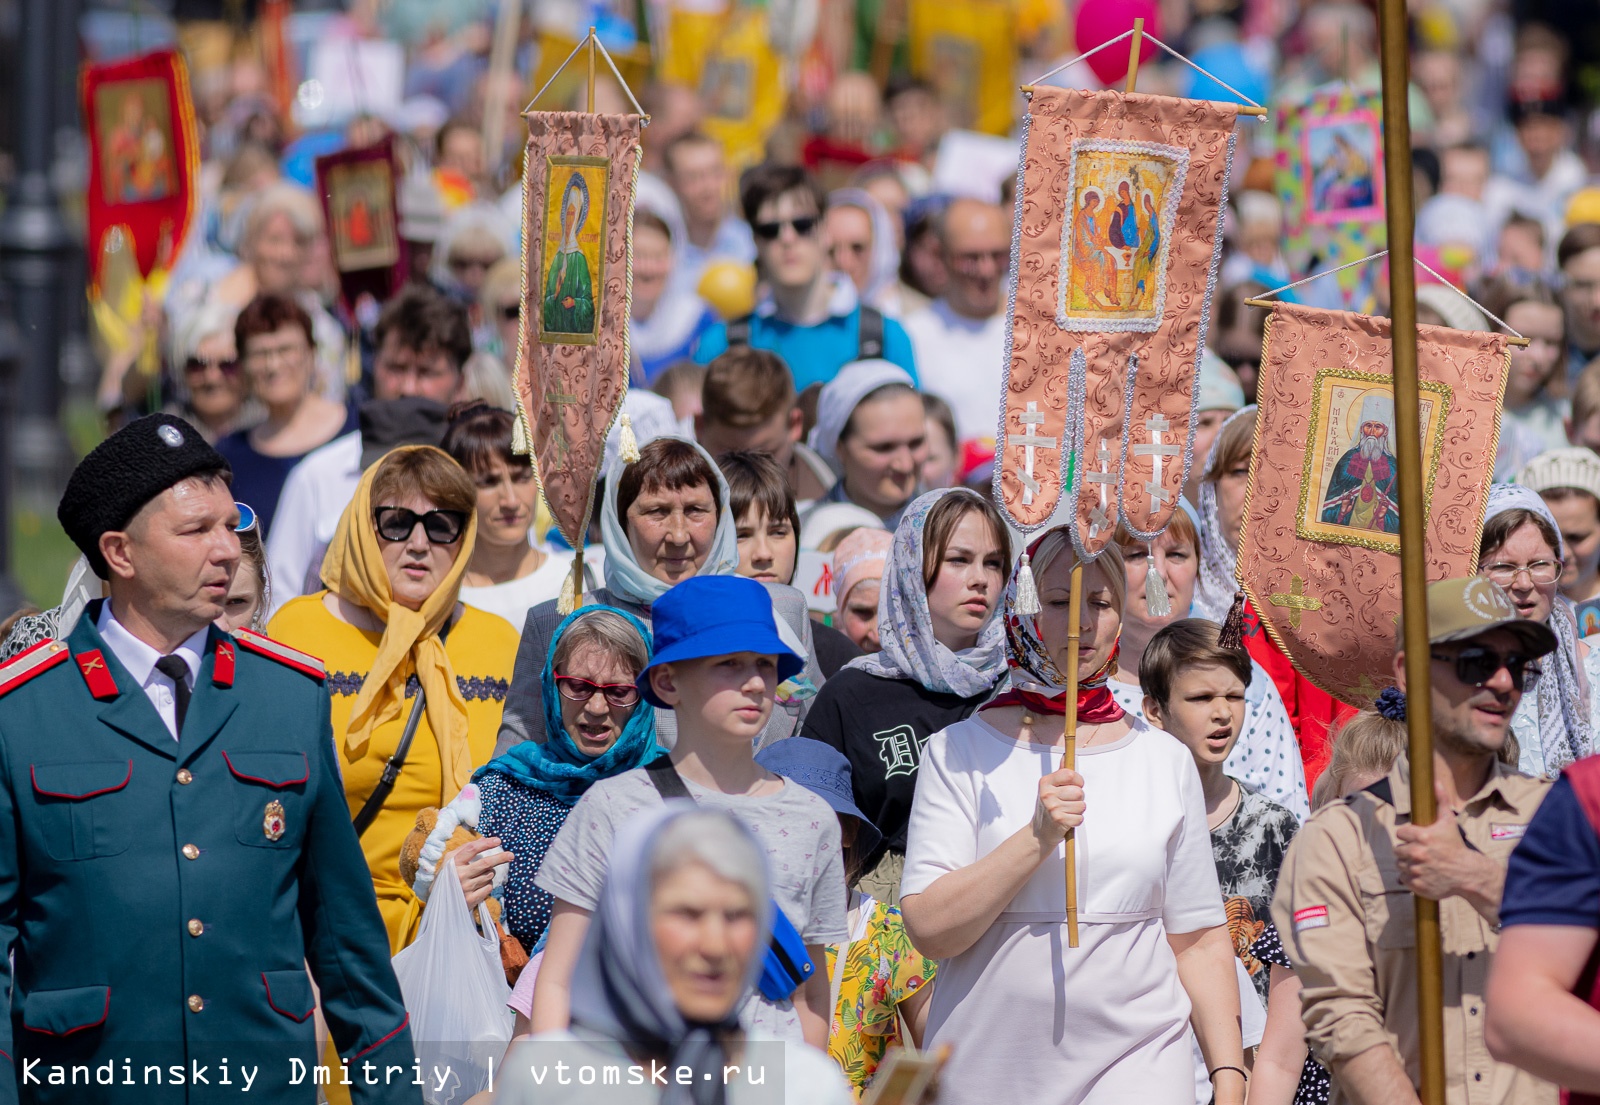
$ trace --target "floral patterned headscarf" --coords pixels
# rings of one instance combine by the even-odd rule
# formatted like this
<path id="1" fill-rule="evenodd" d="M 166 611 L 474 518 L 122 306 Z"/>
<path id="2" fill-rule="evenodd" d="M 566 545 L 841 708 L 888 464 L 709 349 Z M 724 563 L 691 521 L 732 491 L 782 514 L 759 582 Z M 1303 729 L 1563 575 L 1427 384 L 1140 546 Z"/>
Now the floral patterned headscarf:
<path id="1" fill-rule="evenodd" d="M 935 637 L 923 576 L 925 524 L 930 511 L 939 500 L 950 493 L 973 493 L 947 488 L 924 493 L 907 507 L 895 533 L 881 587 L 878 615 L 882 651 L 852 660 L 847 666 L 882 678 L 914 680 L 930 691 L 970 698 L 988 692 L 1006 671 L 1005 636 L 998 613 L 986 620 L 973 647 L 955 652 Z"/>
<path id="2" fill-rule="evenodd" d="M 1058 667 L 1038 633 L 1037 616 L 1016 613 L 1020 564 L 1013 569 L 1006 593 L 1003 618 L 1007 661 L 1011 688 L 1036 692 L 1051 698 L 1064 692 L 1069 680 Z M 1067 526 L 1058 526 L 1044 532 L 1028 546 L 1027 553 L 1037 577 L 1058 555 L 1070 555 L 1070 534 Z M 1117 597 L 1119 612 L 1125 608 L 1126 583 L 1121 551 L 1114 543 L 1109 543 L 1096 562 L 1104 562 L 1104 573 Z M 1103 687 L 1114 669 L 1119 648 L 1115 647 L 1101 669 L 1085 676 L 1080 670 L 1079 692 Z M 1040 555 L 1047 542 L 1053 547 L 1046 551 L 1040 566 Z"/>

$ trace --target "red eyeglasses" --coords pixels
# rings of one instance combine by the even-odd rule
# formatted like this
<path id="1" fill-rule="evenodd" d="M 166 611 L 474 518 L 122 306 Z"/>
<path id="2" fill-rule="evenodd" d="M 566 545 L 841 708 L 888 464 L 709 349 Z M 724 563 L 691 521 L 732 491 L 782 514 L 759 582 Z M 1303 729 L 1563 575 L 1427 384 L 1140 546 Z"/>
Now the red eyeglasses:
<path id="1" fill-rule="evenodd" d="M 639 691 L 634 684 L 601 684 L 581 678 L 556 674 L 555 679 L 558 690 L 562 697 L 574 702 L 587 703 L 596 694 L 602 694 L 609 705 L 618 708 L 626 708 L 636 705 L 640 699 Z"/>

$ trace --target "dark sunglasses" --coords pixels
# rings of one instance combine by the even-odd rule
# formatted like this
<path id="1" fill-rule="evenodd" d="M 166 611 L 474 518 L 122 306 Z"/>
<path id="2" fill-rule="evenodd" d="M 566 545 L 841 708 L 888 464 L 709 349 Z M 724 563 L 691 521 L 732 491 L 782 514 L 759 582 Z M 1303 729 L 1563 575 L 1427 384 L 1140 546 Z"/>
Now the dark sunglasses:
<path id="1" fill-rule="evenodd" d="M 254 510 L 246 504 L 236 501 L 235 506 L 239 516 L 239 522 L 234 528 L 235 533 L 243 533 L 255 530 L 258 524 L 258 518 Z"/>
<path id="2" fill-rule="evenodd" d="M 634 684 L 600 684 L 585 679 L 557 674 L 555 678 L 561 696 L 573 702 L 586 703 L 596 694 L 602 694 L 609 705 L 618 708 L 626 708 L 636 705 L 640 699 L 640 693 Z"/>
<path id="3" fill-rule="evenodd" d="M 500 306 L 499 311 L 500 317 L 506 321 L 514 321 L 520 319 L 520 302 Z"/>
<path id="4" fill-rule="evenodd" d="M 461 511 L 437 509 L 421 515 L 407 508 L 380 505 L 374 512 L 377 531 L 380 537 L 391 542 L 407 541 L 419 523 L 423 526 L 426 537 L 431 544 L 452 545 L 460 538 L 468 517 Z"/>
<path id="5" fill-rule="evenodd" d="M 798 236 L 804 237 L 809 236 L 819 225 L 820 220 L 819 216 L 802 216 L 791 219 L 752 223 L 752 230 L 755 236 L 764 241 L 774 241 L 780 236 L 785 226 L 792 227 Z"/>
<path id="6" fill-rule="evenodd" d="M 230 376 L 236 375 L 239 371 L 240 366 L 238 360 L 206 359 L 191 357 L 184 362 L 183 370 L 186 375 L 194 375 L 204 372 L 207 368 L 215 367 L 225 375 Z"/>
<path id="7" fill-rule="evenodd" d="M 1508 671 L 1514 689 L 1520 693 L 1523 689 L 1527 675 L 1531 672 L 1536 674 L 1538 670 L 1532 659 L 1517 653 L 1502 654 L 1484 646 L 1468 646 L 1454 655 L 1435 652 L 1430 654 L 1434 660 L 1454 664 L 1455 674 L 1461 682 L 1474 687 L 1483 687 L 1502 667 Z"/>

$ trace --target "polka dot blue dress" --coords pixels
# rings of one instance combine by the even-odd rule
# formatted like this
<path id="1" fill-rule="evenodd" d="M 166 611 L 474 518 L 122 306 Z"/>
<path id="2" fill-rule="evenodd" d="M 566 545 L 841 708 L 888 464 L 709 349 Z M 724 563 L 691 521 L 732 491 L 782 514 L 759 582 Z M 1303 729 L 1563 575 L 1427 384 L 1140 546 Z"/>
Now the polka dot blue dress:
<path id="1" fill-rule="evenodd" d="M 533 884 L 538 870 L 572 808 L 543 791 L 497 771 L 488 771 L 477 782 L 482 804 L 477 828 L 482 835 L 498 837 L 503 847 L 514 855 L 502 892 L 503 924 L 530 954 L 541 940 L 551 919 L 553 896 Z"/>

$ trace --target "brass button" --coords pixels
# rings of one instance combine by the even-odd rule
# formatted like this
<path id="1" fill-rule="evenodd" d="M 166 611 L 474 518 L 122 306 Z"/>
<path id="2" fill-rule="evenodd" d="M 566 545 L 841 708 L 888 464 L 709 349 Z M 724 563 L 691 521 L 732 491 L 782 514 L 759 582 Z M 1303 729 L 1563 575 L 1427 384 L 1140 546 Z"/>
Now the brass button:
<path id="1" fill-rule="evenodd" d="M 192 843 L 188 843 L 183 846 L 182 853 L 187 859 L 194 860 L 198 858 L 200 851 L 198 847 Z"/>
<path id="2" fill-rule="evenodd" d="M 201 1011 L 204 1007 L 204 1000 L 198 995 L 190 995 L 187 1000 L 187 1005 L 190 1011 L 197 1013 Z"/>
<path id="3" fill-rule="evenodd" d="M 179 784 L 186 785 L 190 784 L 193 779 L 192 773 L 187 769 L 180 769 L 176 774 L 176 779 Z"/>
<path id="4" fill-rule="evenodd" d="M 198 919 L 190 919 L 187 924 L 187 930 L 191 936 L 199 937 L 204 931 L 204 924 Z"/>

